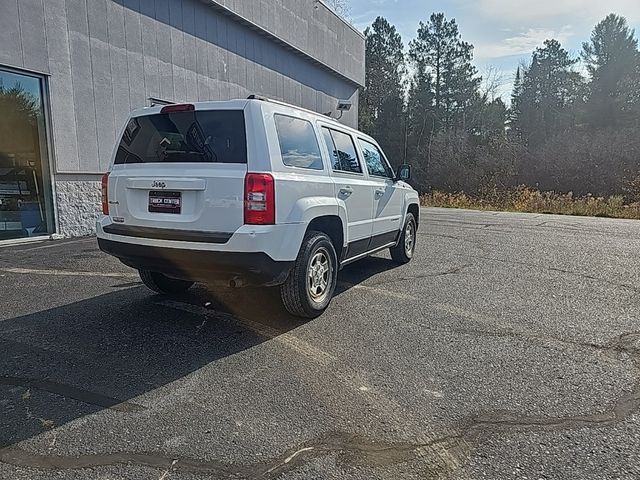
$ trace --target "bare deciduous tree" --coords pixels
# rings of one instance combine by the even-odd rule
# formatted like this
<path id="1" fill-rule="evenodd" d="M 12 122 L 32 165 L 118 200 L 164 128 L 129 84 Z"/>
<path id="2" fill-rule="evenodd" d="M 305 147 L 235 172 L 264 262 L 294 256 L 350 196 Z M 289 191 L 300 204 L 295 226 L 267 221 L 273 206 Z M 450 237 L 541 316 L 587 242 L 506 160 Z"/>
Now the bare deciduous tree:
<path id="1" fill-rule="evenodd" d="M 348 0 L 322 0 L 324 4 L 328 6 L 339 15 L 345 19 L 350 20 L 350 5 Z"/>
<path id="2" fill-rule="evenodd" d="M 480 89 L 480 93 L 490 102 L 492 102 L 501 96 L 501 92 L 506 82 L 504 73 L 497 67 L 493 65 L 487 65 L 482 72 L 482 81 Z"/>

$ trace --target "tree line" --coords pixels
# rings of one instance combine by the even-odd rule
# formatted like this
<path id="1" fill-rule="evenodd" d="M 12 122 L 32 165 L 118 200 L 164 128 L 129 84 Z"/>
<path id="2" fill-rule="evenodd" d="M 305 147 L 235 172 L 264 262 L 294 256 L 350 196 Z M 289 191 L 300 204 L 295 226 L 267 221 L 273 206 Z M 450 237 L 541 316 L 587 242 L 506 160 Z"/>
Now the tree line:
<path id="1" fill-rule="evenodd" d="M 395 167 L 402 162 L 412 164 L 415 186 L 421 190 L 463 191 L 478 194 L 524 185 L 543 190 L 598 195 L 625 194 L 632 202 L 640 199 L 640 54 L 634 32 L 623 17 L 611 14 L 596 25 L 589 40 L 583 44 L 579 57 L 574 57 L 555 39 L 546 40 L 517 71 L 509 106 L 497 95 L 495 85 L 481 78 L 473 63 L 473 46 L 462 39 L 456 21 L 434 12 L 427 22 L 420 22 L 416 36 L 406 48 L 397 29 L 380 16 L 364 31 L 366 42 L 366 83 L 360 94 L 359 128 L 377 138 Z"/>

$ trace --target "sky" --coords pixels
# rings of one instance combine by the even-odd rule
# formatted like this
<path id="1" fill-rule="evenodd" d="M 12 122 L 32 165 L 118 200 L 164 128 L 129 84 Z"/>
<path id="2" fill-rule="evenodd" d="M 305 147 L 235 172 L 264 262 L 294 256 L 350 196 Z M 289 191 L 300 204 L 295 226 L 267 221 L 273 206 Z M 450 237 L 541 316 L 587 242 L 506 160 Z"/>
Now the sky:
<path id="1" fill-rule="evenodd" d="M 640 32 L 640 0 L 450 0 L 431 1 L 421 0 L 349 0 L 351 22 L 360 30 L 364 30 L 379 15 L 384 17 L 398 29 L 406 48 L 411 39 L 415 37 L 419 21 L 427 21 L 432 12 L 443 12 L 447 18 L 455 18 L 464 40 L 474 45 L 474 62 L 480 74 L 487 78 L 490 70 L 496 71 L 500 86 L 499 93 L 506 101 L 509 97 L 518 65 L 529 60 L 533 50 L 549 38 L 555 38 L 574 56 L 578 56 L 583 42 L 588 40 L 594 26 L 609 13 L 616 13 L 626 17 L 631 27 L 635 29 L 637 39 Z"/>

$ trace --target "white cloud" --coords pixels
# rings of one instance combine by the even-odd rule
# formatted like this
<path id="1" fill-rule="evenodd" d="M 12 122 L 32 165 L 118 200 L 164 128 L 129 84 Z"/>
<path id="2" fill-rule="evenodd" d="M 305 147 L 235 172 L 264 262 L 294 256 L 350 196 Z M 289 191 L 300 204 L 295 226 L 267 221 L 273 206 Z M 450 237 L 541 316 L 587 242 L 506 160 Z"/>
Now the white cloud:
<path id="1" fill-rule="evenodd" d="M 384 12 L 380 10 L 369 10 L 351 15 L 352 24 L 359 30 L 362 31 L 371 25 L 377 16 L 384 16 Z"/>
<path id="2" fill-rule="evenodd" d="M 517 55 L 529 55 L 537 47 L 541 46 L 546 39 L 555 39 L 562 43 L 566 42 L 574 33 L 571 25 L 565 25 L 561 29 L 557 30 L 546 28 L 530 28 L 526 31 L 514 36 L 507 37 L 498 41 L 485 43 L 479 43 L 475 45 L 475 56 L 477 60 L 488 59 L 492 59 Z"/>
<path id="3" fill-rule="evenodd" d="M 484 75 L 483 68 L 491 64 L 502 72 L 505 81 L 497 90 L 504 98 L 508 99 L 516 69 L 521 60 L 529 60 L 535 48 L 541 46 L 546 39 L 555 38 L 576 58 L 579 53 L 582 41 L 587 41 L 595 24 L 612 12 L 626 17 L 631 27 L 636 29 L 636 37 L 640 36 L 640 0 L 436 0 L 429 2 L 422 0 L 348 0 L 352 3 L 353 20 L 357 27 L 364 29 L 379 15 L 386 17 L 402 35 L 405 46 L 415 36 L 419 20 L 427 21 L 431 12 L 444 12 L 447 18 L 455 18 L 459 26 L 463 39 L 474 45 L 474 62 Z M 581 68 L 579 63 L 575 68 Z"/>
<path id="4" fill-rule="evenodd" d="M 627 17 L 631 23 L 638 21 L 640 17 L 640 0 L 609 0 L 605 2 L 601 0 L 538 0 L 534 1 L 520 0 L 473 0 L 468 5 L 473 5 L 484 17 L 493 17 L 508 21 L 530 21 L 565 16 L 580 17 L 591 20 L 597 20 L 604 17 L 609 13 L 614 12 Z"/>

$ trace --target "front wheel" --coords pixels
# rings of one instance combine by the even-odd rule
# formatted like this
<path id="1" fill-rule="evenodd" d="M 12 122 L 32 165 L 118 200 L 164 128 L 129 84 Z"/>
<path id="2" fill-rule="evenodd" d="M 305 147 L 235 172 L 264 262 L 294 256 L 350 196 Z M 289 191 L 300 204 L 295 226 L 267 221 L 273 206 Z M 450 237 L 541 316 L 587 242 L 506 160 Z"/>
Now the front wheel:
<path id="1" fill-rule="evenodd" d="M 190 281 L 175 279 L 167 276 L 161 273 L 147 270 L 139 270 L 139 274 L 142 281 L 147 287 L 156 292 L 162 294 L 178 294 L 186 291 L 195 283 Z"/>
<path id="2" fill-rule="evenodd" d="M 402 264 L 408 263 L 414 255 L 417 233 L 417 228 L 415 219 L 412 213 L 407 213 L 406 220 L 397 245 L 390 248 L 391 257 L 396 262 Z"/>
<path id="3" fill-rule="evenodd" d="M 328 306 L 334 293 L 337 281 L 337 256 L 333 245 L 329 237 L 322 232 L 312 231 L 306 234 L 294 266 L 284 284 L 280 287 L 281 299 L 286 310 L 293 315 L 308 318 L 314 318 L 320 315 Z"/>

